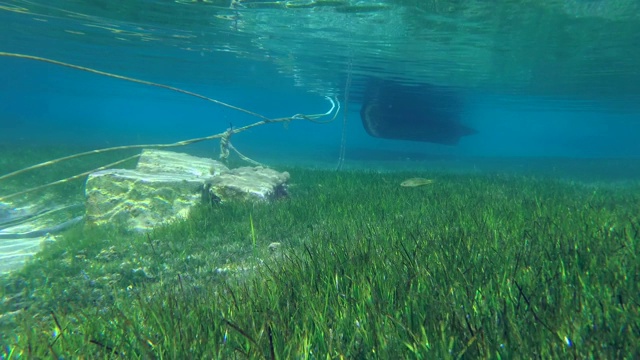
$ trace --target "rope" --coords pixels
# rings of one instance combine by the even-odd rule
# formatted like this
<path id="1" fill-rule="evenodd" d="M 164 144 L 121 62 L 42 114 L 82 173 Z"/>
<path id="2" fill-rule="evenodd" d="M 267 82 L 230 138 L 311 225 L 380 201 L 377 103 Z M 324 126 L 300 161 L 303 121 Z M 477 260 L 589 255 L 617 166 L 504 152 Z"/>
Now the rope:
<path id="1" fill-rule="evenodd" d="M 66 161 L 86 156 L 121 150 L 149 148 L 165 148 L 178 147 L 215 139 L 221 139 L 220 148 L 221 152 L 220 157 L 224 161 L 229 155 L 229 149 L 233 150 L 242 160 L 258 165 L 263 165 L 240 153 L 228 140 L 232 135 L 269 123 L 288 122 L 295 120 L 306 120 L 316 123 L 325 124 L 334 121 L 340 109 L 340 102 L 336 99 L 325 97 L 331 104 L 331 108 L 324 113 L 306 115 L 298 114 L 288 117 L 271 119 L 260 114 L 238 107 L 192 92 L 166 85 L 124 76 L 110 73 L 90 68 L 41 57 L 16 53 L 0 52 L 0 56 L 33 60 L 48 63 L 108 77 L 145 85 L 157 87 L 202 99 L 262 119 L 259 121 L 236 129 L 231 128 L 222 133 L 170 143 L 160 144 L 143 144 L 120 146 L 93 150 L 62 157 L 37 164 L 0 176 L 0 181 L 8 179 L 30 171 L 50 166 Z M 96 171 L 103 170 L 141 156 L 138 154 L 67 178 L 0 197 L 0 201 L 56 185 L 75 180 L 88 175 Z M 321 119 L 328 116 L 332 116 L 326 120 Z"/>
<path id="2" fill-rule="evenodd" d="M 353 64 L 352 61 L 352 57 L 349 58 L 347 73 L 347 78 L 345 86 L 344 105 L 342 128 L 340 149 L 337 168 L 339 172 L 342 168 L 344 163 L 346 148 L 346 129 L 348 118 L 348 105 L 349 95 L 352 78 L 352 68 Z"/>
<path id="3" fill-rule="evenodd" d="M 268 118 L 264 116 L 254 112 L 238 107 L 192 92 L 178 88 L 166 85 L 139 79 L 124 76 L 106 72 L 90 68 L 72 64 L 46 58 L 29 55 L 4 52 L 0 52 L 0 56 L 34 60 L 83 71 L 99 75 L 122 80 L 145 85 L 161 88 L 202 99 L 213 103 L 263 119 L 268 120 Z"/>

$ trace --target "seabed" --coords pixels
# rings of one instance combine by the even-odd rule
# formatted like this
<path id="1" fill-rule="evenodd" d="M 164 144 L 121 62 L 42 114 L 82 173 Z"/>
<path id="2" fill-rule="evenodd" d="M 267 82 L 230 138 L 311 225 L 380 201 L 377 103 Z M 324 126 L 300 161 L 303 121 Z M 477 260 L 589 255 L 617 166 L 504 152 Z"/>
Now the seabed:
<path id="1" fill-rule="evenodd" d="M 138 235 L 113 226 L 89 227 L 79 223 L 56 235 L 55 240 L 45 242 L 23 268 L 1 276 L 0 358 L 280 358 L 508 358 L 521 356 L 543 358 L 632 358 L 640 356 L 640 243 L 640 184 L 637 175 L 602 171 L 613 162 L 559 161 L 542 172 L 544 160 L 522 170 L 518 165 L 504 170 L 507 160 L 474 161 L 450 168 L 403 163 L 393 171 L 356 170 L 357 164 L 345 171 L 282 165 L 276 168 L 291 173 L 290 197 L 271 203 L 229 203 L 197 206 L 187 218 Z M 82 181 L 63 185 L 46 201 L 81 199 Z M 15 169 L 52 154 L 44 152 L 2 161 Z M 433 180 L 415 188 L 400 185 L 410 177 Z M 363 162 L 363 167 L 383 169 L 383 163 Z M 609 178 L 584 175 L 589 167 Z M 75 171 L 86 164 L 80 163 L 57 171 Z M 56 178 L 67 175 L 54 172 L 42 176 Z M 16 180 L 6 187 L 25 186 Z"/>

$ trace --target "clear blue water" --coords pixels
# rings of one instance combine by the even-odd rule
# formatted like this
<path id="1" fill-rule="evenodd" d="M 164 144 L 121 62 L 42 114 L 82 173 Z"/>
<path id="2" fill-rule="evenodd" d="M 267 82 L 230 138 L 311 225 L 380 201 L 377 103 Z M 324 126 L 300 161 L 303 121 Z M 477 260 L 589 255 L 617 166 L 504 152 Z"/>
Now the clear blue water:
<path id="1" fill-rule="evenodd" d="M 582 186 L 565 196 L 554 186 L 547 195 L 527 181 L 527 194 L 514 194 L 516 207 L 494 207 L 488 194 L 501 186 L 489 187 L 482 181 L 468 182 L 480 194 L 471 206 L 482 214 L 478 217 L 464 216 L 465 209 L 446 212 L 436 220 L 424 222 L 422 213 L 394 214 L 395 221 L 387 222 L 383 202 L 381 214 L 345 215 L 345 225 L 330 237 L 349 235 L 364 223 L 372 238 L 380 237 L 370 221 L 419 227 L 447 221 L 455 225 L 447 239 L 468 233 L 459 229 L 469 218 L 482 223 L 482 232 L 512 219 L 528 226 L 549 228 L 513 238 L 544 241 L 547 231 L 571 259 L 533 255 L 562 265 L 562 280 L 566 267 L 596 253 L 577 249 L 583 241 L 604 241 L 621 247 L 605 257 L 611 261 L 601 274 L 586 272 L 564 283 L 599 301 L 602 325 L 584 326 L 584 334 L 621 329 L 625 314 L 607 315 L 633 305 L 633 293 L 617 287 L 630 271 L 611 273 L 618 261 L 631 267 L 637 228 L 638 202 L 614 203 L 637 189 L 640 178 L 640 0 L 45 0 L 0 0 L 0 275 L 18 269 L 53 236 L 84 219 L 84 175 L 54 187 L 37 188 L 105 164 L 104 157 L 90 157 L 92 164 L 67 162 L 16 176 L 5 176 L 19 168 L 80 151 L 124 145 L 169 143 L 216 134 L 261 120 L 256 117 L 179 92 L 53 64 L 56 61 L 177 88 L 202 95 L 273 118 L 322 113 L 330 107 L 326 96 L 338 98 L 342 106 L 334 122 L 320 124 L 301 120 L 260 126 L 232 137 L 235 147 L 251 158 L 283 171 L 289 164 L 336 170 L 344 143 L 344 169 L 405 170 L 411 176 L 437 177 L 441 172 L 520 174 L 558 178 Z M 128 284 L 119 274 L 146 274 L 142 264 L 157 259 L 154 242 L 169 244 L 172 255 L 186 237 L 182 234 L 173 239 L 148 240 L 154 255 L 139 255 L 133 245 L 121 252 L 139 259 L 115 264 L 122 255 L 107 240 L 96 238 L 93 251 L 66 250 L 60 257 L 60 271 L 46 272 L 51 266 L 45 258 L 33 281 L 19 277 L 20 295 L 13 295 L 13 286 L 4 289 L 0 318 L 13 325 L 13 316 L 37 301 L 78 304 L 91 300 L 97 311 Z M 455 112 L 462 124 L 478 131 L 453 145 L 371 137 L 359 115 L 376 82 L 391 83 L 409 92 L 427 88 L 447 90 L 460 101 L 427 100 L 428 106 Z M 199 253 L 231 250 L 227 262 L 242 252 L 217 241 L 249 242 L 237 229 L 225 234 L 212 230 L 206 241 L 184 240 L 197 252 L 185 258 L 212 267 L 177 273 L 183 266 L 157 265 L 167 271 L 156 279 L 175 277 L 210 281 L 211 270 L 218 265 Z M 177 150 L 216 159 L 220 146 L 216 140 Z M 314 234 L 334 225 L 334 215 L 319 214 L 307 227 Z M 61 333 L 92 339 L 85 331 L 63 330 L 50 309 L 60 332 L 49 345 L 68 343 Z M 285 244 L 291 238 L 325 238 L 292 230 L 272 238 Z M 35 310 L 15 318 L 16 324 L 48 321 Z M 244 227 L 250 224 L 255 258 L 254 220 L 268 222 L 251 213 L 239 215 Z M 514 277 L 513 282 L 528 305 L 542 332 L 552 329 L 539 319 Z M 397 229 L 398 241 L 428 234 Z M 552 332 L 572 347 L 570 328 Z M 414 108 L 398 110 L 398 122 L 415 116 Z M 493 232 L 491 244 L 501 242 L 513 230 Z M 584 232 L 561 223 L 585 218 Z M 125 204 L 131 216 L 140 209 L 112 197 L 105 201 Z M 540 207 L 561 206 L 573 216 L 551 219 L 562 210 Z M 476 290 L 474 302 L 484 302 L 491 292 Z M 291 194 L 313 185 L 298 186 L 293 170 Z M 522 254 L 534 253 L 526 245 L 514 261 L 517 271 Z M 498 203 L 514 190 L 508 187 L 494 199 Z M 512 208 L 519 212 L 502 218 L 496 214 Z M 602 351 L 609 351 L 620 342 L 602 343 Z M 542 307 L 553 307 L 551 294 L 542 300 Z M 422 210 L 431 203 L 413 195 Z M 474 344 L 475 336 L 463 345 L 462 355 Z M 611 189 L 625 192 L 604 200 Z M 577 297 L 580 312 L 591 310 Z M 28 331 L 26 342 L 32 342 L 37 331 Z M 442 247 L 443 260 L 455 254 Z M 258 239 L 265 244 L 272 239 L 260 233 Z M 67 272 L 69 278 L 57 284 L 58 276 Z M 116 354 L 93 338 L 90 342 Z M 404 205 L 390 204 L 388 209 L 404 209 Z M 578 233 L 561 235 L 559 228 Z M 413 331 L 385 314 L 406 331 Z M 559 198 L 548 206 L 543 199 Z M 446 204 L 446 196 L 432 206 Z"/>
<path id="2" fill-rule="evenodd" d="M 201 1 L 62 1 L 0 1 L 0 51 L 48 58 L 112 73 L 182 88 L 272 117 L 324 112 L 329 107 L 324 95 L 337 96 L 345 109 L 345 90 L 349 77 L 346 162 L 404 160 L 444 156 L 456 160 L 481 157 L 640 158 L 640 3 L 630 0 L 578 0 L 525 2 L 397 0 L 291 1 L 274 2 L 217 0 Z M 0 142 L 16 147 L 74 145 L 93 149 L 124 144 L 169 142 L 219 133 L 231 124 L 236 127 L 259 120 L 244 114 L 178 93 L 26 59 L 2 56 L 0 60 Z M 464 97 L 466 105 L 461 120 L 479 132 L 463 138 L 457 146 L 374 138 L 365 133 L 359 114 L 365 84 L 372 78 L 392 80 L 402 84 L 431 84 L 455 89 Z M 280 124 L 267 125 L 233 137 L 236 147 L 258 161 L 334 165 L 338 162 L 343 113 L 333 123 L 322 125 L 297 120 L 285 128 Z M 218 143 L 209 143 L 198 148 L 216 157 Z"/>

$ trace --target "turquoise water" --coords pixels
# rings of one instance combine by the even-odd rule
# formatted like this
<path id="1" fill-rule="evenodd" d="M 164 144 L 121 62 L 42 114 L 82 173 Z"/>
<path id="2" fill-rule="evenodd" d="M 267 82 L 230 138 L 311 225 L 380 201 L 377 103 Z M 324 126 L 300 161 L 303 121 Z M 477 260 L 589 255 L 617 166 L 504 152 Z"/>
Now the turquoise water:
<path id="1" fill-rule="evenodd" d="M 131 343 L 130 320 L 110 328 L 125 313 L 132 319 L 150 319 L 138 291 L 147 291 L 154 300 L 173 285 L 206 288 L 219 297 L 215 280 L 227 273 L 240 277 L 265 259 L 280 259 L 279 246 L 305 248 L 314 276 L 299 275 L 299 286 L 282 283 L 287 289 L 304 288 L 319 275 L 329 275 L 326 287 L 341 304 L 362 313 L 329 320 L 344 323 L 339 336 L 359 331 L 362 315 L 377 315 L 380 324 L 398 326 L 389 336 L 403 352 L 412 347 L 398 335 L 417 323 L 412 315 L 431 315 L 419 299 L 428 297 L 443 321 L 424 338 L 443 339 L 435 354 L 454 343 L 457 355 L 501 353 L 505 335 L 497 313 L 504 310 L 506 329 L 516 326 L 518 335 L 505 348 L 516 353 L 569 354 L 578 357 L 606 357 L 620 341 L 620 350 L 635 350 L 637 291 L 633 277 L 637 255 L 640 154 L 640 8 L 639 0 L 550 0 L 528 1 L 436 0 L 51 0 L 0 1 L 0 359 L 61 353 L 142 355 L 162 349 L 137 333 Z M 104 229 L 92 223 L 85 181 L 97 168 L 132 156 L 128 162 L 116 165 L 131 170 L 144 144 L 169 144 L 262 123 L 230 137 L 234 147 L 247 157 L 290 175 L 289 199 L 261 205 L 229 202 L 219 207 L 207 171 L 199 168 L 199 185 L 190 188 L 195 214 L 142 236 L 102 217 Z M 361 275 L 365 290 L 375 278 L 395 293 L 415 276 L 398 265 L 414 246 L 412 266 L 426 270 L 414 292 L 385 313 L 368 311 L 373 303 L 367 295 L 346 304 L 338 272 L 318 271 L 307 242 L 326 252 L 324 256 L 349 280 Z M 130 220 L 147 211 L 129 202 L 139 188 L 120 193 L 108 186 L 93 188 L 94 197 L 106 193 L 99 206 L 113 204 Z M 235 304 L 234 310 L 204 325 L 225 330 L 210 339 L 225 349 L 234 316 L 255 322 L 256 309 Z M 324 327 L 308 337 L 306 320 L 290 334 L 274 332 L 294 355 L 296 343 L 325 341 Z M 218 138 L 169 149 L 214 159 L 221 153 Z M 170 199 L 173 189 L 137 197 L 141 205 L 154 198 L 169 212 L 180 200 Z M 356 252 L 364 243 L 381 245 L 378 266 Z M 68 161 L 45 162 L 90 150 L 129 146 L 133 149 L 95 153 Z M 245 304 L 284 304 L 278 293 L 256 292 L 258 298 Z M 203 310 L 183 309 L 196 323 L 217 306 L 204 296 Z M 469 321 L 470 308 L 488 335 L 489 346 L 475 334 Z M 400 187 L 404 180 L 416 177 L 428 179 L 422 188 Z M 271 319 L 254 336 L 268 333 L 272 356 Z M 533 309 L 560 326 L 552 332 Z M 249 165 L 232 152 L 229 167 Z M 298 305 L 314 304 L 309 293 L 302 293 Z M 236 337 L 227 348 L 230 355 L 243 343 Z M 142 321 L 140 328 L 156 336 L 159 330 Z M 445 276 L 431 276 L 434 258 Z M 306 319 L 283 310 L 281 319 Z M 217 204 L 212 207 L 199 206 L 202 197 Z M 93 307 L 89 321 L 76 321 Z M 164 320 L 180 318 L 170 309 Z M 471 299 L 467 310 L 457 301 Z M 208 338 L 195 331 L 198 342 Z"/>
<path id="2" fill-rule="evenodd" d="M 501 3 L 470 1 L 288 1 L 274 2 L 217 0 L 205 1 L 4 1 L 0 8 L 0 50 L 46 58 L 190 90 L 271 117 L 324 112 L 329 105 L 323 96 L 337 96 L 347 110 L 346 160 L 377 159 L 376 154 L 399 159 L 446 155 L 460 158 L 484 156 L 497 157 L 635 158 L 639 156 L 640 105 L 640 14 L 637 1 L 554 1 Z M 256 118 L 181 94 L 26 59 L 0 57 L 0 142 L 14 146 L 77 144 L 91 149 L 124 144 L 169 142 L 222 132 L 231 124 L 236 127 L 252 123 Z M 466 102 L 460 119 L 479 133 L 463 138 L 457 146 L 374 138 L 365 133 L 359 114 L 365 84 L 372 78 L 412 85 L 427 84 L 455 89 Z M 287 128 L 271 124 L 235 137 L 236 147 L 263 161 L 288 159 L 300 162 L 321 161 L 329 166 L 338 160 L 343 113 L 328 126 L 296 121 Z M 349 79 L 348 100 L 344 101 Z"/>

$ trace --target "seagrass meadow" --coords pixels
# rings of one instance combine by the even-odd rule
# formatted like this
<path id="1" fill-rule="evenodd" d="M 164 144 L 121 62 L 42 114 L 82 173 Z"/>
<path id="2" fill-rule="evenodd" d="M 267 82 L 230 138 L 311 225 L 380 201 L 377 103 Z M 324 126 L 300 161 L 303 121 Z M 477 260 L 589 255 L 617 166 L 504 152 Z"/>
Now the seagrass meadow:
<path id="1" fill-rule="evenodd" d="M 201 205 L 187 219 L 139 236 L 116 228 L 90 228 L 79 225 L 66 231 L 58 241 L 49 243 L 23 269 L 1 278 L 0 359 L 20 358 L 236 359 L 547 358 L 639 358 L 640 350 L 640 185 L 636 182 L 580 182 L 527 174 L 488 173 L 335 171 L 291 168 L 290 198 L 269 204 L 231 204 Z M 433 179 L 432 183 L 417 187 L 400 187 L 400 183 L 411 176 Z"/>

